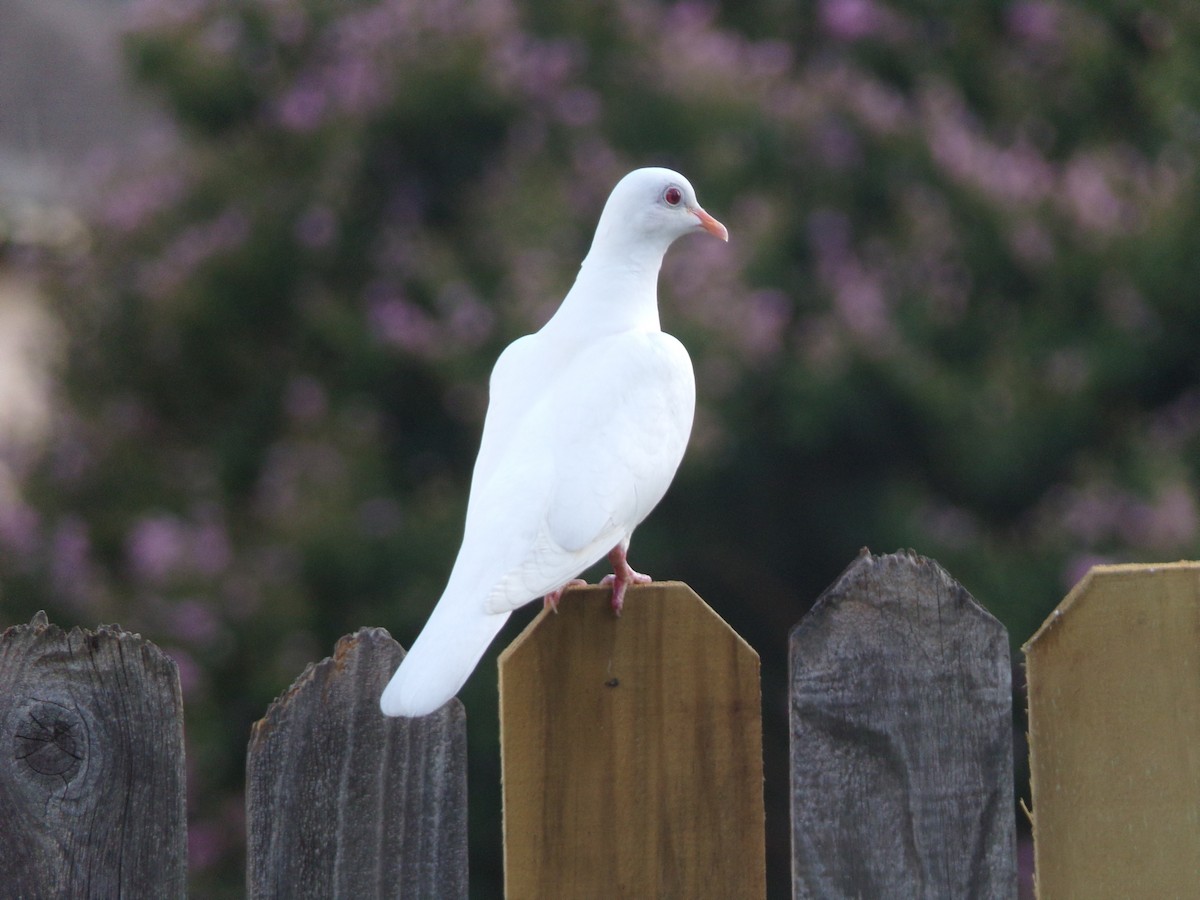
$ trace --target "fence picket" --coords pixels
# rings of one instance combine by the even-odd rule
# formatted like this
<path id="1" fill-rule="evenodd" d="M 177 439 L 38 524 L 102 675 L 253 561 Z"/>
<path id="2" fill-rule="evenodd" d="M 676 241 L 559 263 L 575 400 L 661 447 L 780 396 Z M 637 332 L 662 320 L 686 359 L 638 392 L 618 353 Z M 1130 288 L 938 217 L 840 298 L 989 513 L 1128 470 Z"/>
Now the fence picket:
<path id="1" fill-rule="evenodd" d="M 759 656 L 684 584 L 670 582 L 631 587 L 620 619 L 611 613 L 608 588 L 571 589 L 555 614 L 543 612 L 500 656 L 501 732 L 504 799 L 506 896 L 514 898 L 752 898 L 765 896 L 765 868 Z"/>
<path id="2" fill-rule="evenodd" d="M 791 632 L 790 643 L 793 897 L 1011 898 L 1017 895 L 1013 790 L 1010 652 L 1005 629 L 936 563 L 909 553 L 876 557 L 864 550 Z"/>
<path id="3" fill-rule="evenodd" d="M 1200 883 L 1200 564 L 1097 566 L 1075 587 L 1025 646 L 1028 680 L 1031 781 L 1035 842 L 1037 895 L 1044 900 L 1060 898 L 1195 897 Z"/>
<path id="4" fill-rule="evenodd" d="M 116 626 L 102 626 L 96 631 L 62 630 L 39 612 L 28 625 L 10 627 L 0 637 L 0 886 L 6 897 L 133 897 L 182 898 L 186 896 L 186 836 L 182 707 L 176 664 L 151 643 Z"/>
<path id="5" fill-rule="evenodd" d="M 414 897 L 465 898 L 467 894 L 466 771 L 465 713 L 457 698 L 430 716 L 419 719 L 388 719 L 381 714 L 378 703 L 384 685 L 404 654 L 383 628 L 364 628 L 339 640 L 333 656 L 307 669 L 253 727 L 247 764 L 248 895 L 252 898 L 351 898 Z"/>

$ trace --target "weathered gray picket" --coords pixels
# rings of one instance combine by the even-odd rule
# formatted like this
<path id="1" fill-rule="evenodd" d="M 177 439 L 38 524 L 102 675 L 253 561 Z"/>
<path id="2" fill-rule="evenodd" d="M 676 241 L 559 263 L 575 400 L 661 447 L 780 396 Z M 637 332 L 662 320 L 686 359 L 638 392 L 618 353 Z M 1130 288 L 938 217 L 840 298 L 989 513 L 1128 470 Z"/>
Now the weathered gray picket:
<path id="1" fill-rule="evenodd" d="M 176 664 L 152 644 L 115 626 L 101 626 L 96 632 L 60 629 L 39 612 L 29 624 L 8 628 L 0 637 L 0 895 L 15 898 L 135 897 L 180 898 L 186 897 L 186 837 L 182 703 Z"/>
<path id="2" fill-rule="evenodd" d="M 405 653 L 383 628 L 365 628 L 339 641 L 333 656 L 307 669 L 252 729 L 247 765 L 248 894 L 252 898 L 361 898 L 408 897 L 465 898 L 467 894 L 466 747 L 465 713 L 457 698 L 432 715 L 415 720 L 385 718 L 377 702 L 386 681 Z"/>
<path id="3" fill-rule="evenodd" d="M 791 632 L 790 643 L 793 897 L 1013 898 L 1016 894 L 1010 651 L 1005 629 L 937 564 L 909 552 L 877 557 L 864 550 Z"/>

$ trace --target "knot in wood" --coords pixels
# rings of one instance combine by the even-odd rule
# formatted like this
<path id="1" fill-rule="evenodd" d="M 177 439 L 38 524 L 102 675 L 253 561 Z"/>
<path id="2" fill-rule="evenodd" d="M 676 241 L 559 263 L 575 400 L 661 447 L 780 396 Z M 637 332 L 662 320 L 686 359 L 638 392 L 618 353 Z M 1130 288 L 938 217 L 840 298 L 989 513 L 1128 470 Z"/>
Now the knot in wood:
<path id="1" fill-rule="evenodd" d="M 21 712 L 13 738 L 13 758 L 40 775 L 58 778 L 68 782 L 77 774 L 86 757 L 87 741 L 85 724 L 76 709 L 50 701 L 30 700 Z"/>

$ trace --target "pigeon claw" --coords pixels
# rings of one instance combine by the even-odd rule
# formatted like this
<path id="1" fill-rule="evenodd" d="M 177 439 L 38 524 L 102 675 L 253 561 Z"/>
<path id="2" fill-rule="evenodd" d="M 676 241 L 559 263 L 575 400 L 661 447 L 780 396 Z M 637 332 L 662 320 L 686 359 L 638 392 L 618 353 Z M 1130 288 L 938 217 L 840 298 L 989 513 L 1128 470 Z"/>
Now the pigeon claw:
<path id="1" fill-rule="evenodd" d="M 614 570 L 613 574 L 607 575 L 601 580 L 600 585 L 612 585 L 611 605 L 615 615 L 620 616 L 623 608 L 626 590 L 630 584 L 643 584 L 652 582 L 652 578 L 648 575 L 637 572 L 628 565 L 625 548 L 619 545 L 609 553 L 608 558 Z"/>
<path id="2" fill-rule="evenodd" d="M 550 609 L 557 614 L 559 605 L 563 596 L 567 589 L 577 586 L 586 586 L 587 582 L 582 579 L 575 578 L 569 581 L 560 587 L 546 594 L 543 598 L 544 609 Z"/>

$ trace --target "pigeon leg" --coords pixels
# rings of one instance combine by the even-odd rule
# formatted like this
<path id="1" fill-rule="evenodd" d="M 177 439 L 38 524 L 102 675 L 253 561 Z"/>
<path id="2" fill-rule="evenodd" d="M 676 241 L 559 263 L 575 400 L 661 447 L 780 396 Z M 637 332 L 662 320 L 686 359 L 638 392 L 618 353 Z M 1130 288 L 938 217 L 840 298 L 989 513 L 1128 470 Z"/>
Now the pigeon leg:
<path id="1" fill-rule="evenodd" d="M 612 585 L 612 596 L 611 603 L 614 613 L 619 616 L 623 607 L 625 593 L 629 584 L 644 584 L 653 581 L 650 576 L 634 571 L 627 562 L 627 547 L 623 544 L 618 544 L 608 555 L 608 559 L 613 568 L 614 573 L 603 578 L 599 584 L 604 585 Z"/>
<path id="2" fill-rule="evenodd" d="M 568 588 L 576 586 L 587 586 L 586 580 L 576 578 L 569 581 L 562 586 L 546 594 L 543 599 L 544 603 L 544 608 L 548 608 L 557 613 L 559 604 L 563 595 Z"/>

